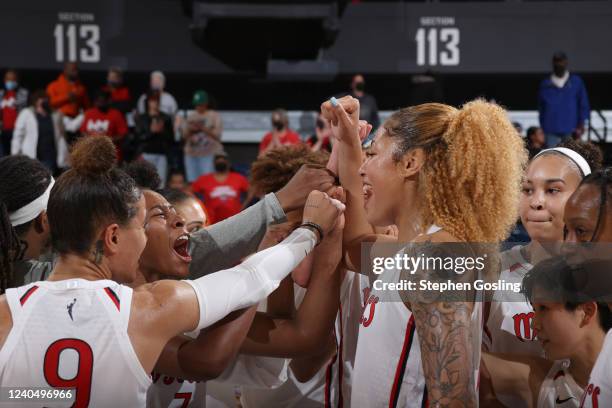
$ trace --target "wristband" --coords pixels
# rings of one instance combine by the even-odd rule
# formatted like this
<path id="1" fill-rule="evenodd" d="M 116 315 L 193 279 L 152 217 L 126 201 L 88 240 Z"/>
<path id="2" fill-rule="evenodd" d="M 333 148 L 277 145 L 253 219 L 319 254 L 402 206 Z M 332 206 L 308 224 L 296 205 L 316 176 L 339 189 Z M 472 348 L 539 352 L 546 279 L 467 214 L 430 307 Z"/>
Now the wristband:
<path id="1" fill-rule="evenodd" d="M 314 229 L 318 232 L 319 238 L 317 245 L 323 240 L 324 236 L 323 230 L 321 226 L 315 223 L 311 222 L 304 222 L 297 228 L 302 227 L 309 227 Z"/>

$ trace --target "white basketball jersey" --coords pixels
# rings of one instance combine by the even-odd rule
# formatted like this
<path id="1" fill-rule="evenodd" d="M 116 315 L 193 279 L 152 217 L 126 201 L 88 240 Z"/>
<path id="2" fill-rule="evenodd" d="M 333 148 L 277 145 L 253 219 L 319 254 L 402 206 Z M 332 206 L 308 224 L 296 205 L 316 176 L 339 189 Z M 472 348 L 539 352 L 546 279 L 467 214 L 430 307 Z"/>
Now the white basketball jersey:
<path id="1" fill-rule="evenodd" d="M 534 311 L 522 293 L 511 293 L 498 291 L 494 295 L 494 299 L 491 303 L 489 314 L 484 330 L 483 343 L 485 350 L 492 352 L 544 356 L 543 350 L 536 338 L 536 333 L 531 329 Z M 501 253 L 501 267 L 500 280 L 515 283 L 522 283 L 524 276 L 534 267 L 522 255 L 521 246 L 516 246 Z M 497 394 L 498 400 L 508 407 L 517 408 L 528 407 L 527 403 L 520 397 L 509 394 Z"/>
<path id="2" fill-rule="evenodd" d="M 609 330 L 605 338 L 604 344 L 591 373 L 588 385 L 584 392 L 581 407 L 596 408 L 598 407 L 603 408 L 612 406 L 612 330 Z"/>
<path id="3" fill-rule="evenodd" d="M 556 360 L 553 364 L 542 384 L 540 390 L 538 397 L 537 408 L 579 408 L 584 390 L 574 380 L 569 370 L 569 360 Z"/>
<path id="4" fill-rule="evenodd" d="M 491 303 L 490 312 L 485 327 L 485 335 L 483 339 L 488 351 L 498 353 L 507 353 L 543 356 L 543 351 L 536 339 L 536 333 L 531 329 L 534 312 L 523 293 L 498 292 L 494 293 L 494 299 Z M 515 283 L 522 283 L 524 277 L 533 266 L 521 255 L 521 246 L 516 246 L 511 249 L 501 253 L 502 270 L 500 276 L 500 280 Z"/>
<path id="5" fill-rule="evenodd" d="M 384 294 L 367 288 L 364 294 L 366 299 L 362 316 L 357 347 L 351 398 L 352 407 L 419 407 L 428 406 L 428 402 L 425 379 L 421 359 L 421 351 L 414 316 L 405 305 L 397 293 L 392 294 L 397 298 L 391 301 L 389 291 Z M 478 371 L 482 338 L 482 302 L 476 302 L 471 317 L 475 353 L 472 364 L 476 372 L 468 373 L 475 376 L 474 384 L 478 384 Z M 400 278 L 400 269 L 389 269 L 384 271 L 381 279 L 385 282 L 398 282 Z M 378 302 L 383 296 L 387 301 Z"/>
<path id="6" fill-rule="evenodd" d="M 146 392 L 151 383 L 150 378 L 141 365 L 129 339 L 127 331 L 131 307 L 132 289 L 109 280 L 89 281 L 80 278 L 54 282 L 45 281 L 7 290 L 6 295 L 13 321 L 13 326 L 0 352 L 0 387 L 64 387 L 76 389 L 76 408 L 91 407 L 145 407 Z M 45 404 L 45 406 L 65 406 L 66 404 Z M 14 407 L 21 407 L 24 403 L 16 403 Z"/>

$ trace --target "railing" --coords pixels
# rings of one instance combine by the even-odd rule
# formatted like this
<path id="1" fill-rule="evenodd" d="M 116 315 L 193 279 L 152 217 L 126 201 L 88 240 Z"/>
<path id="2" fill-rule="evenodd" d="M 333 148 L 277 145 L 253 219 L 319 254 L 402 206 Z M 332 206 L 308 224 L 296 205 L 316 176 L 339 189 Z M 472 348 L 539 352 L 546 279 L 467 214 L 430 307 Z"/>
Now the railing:
<path id="1" fill-rule="evenodd" d="M 597 138 L 599 143 L 605 143 L 607 140 L 607 119 L 604 115 L 601 110 L 592 110 L 590 115 L 589 122 L 587 137 L 589 141 L 593 141 L 591 136 L 592 132 Z M 603 123 L 603 127 L 599 127 L 599 131 L 595 126 L 594 128 L 592 118 L 594 112 L 599 116 L 599 120 Z"/>

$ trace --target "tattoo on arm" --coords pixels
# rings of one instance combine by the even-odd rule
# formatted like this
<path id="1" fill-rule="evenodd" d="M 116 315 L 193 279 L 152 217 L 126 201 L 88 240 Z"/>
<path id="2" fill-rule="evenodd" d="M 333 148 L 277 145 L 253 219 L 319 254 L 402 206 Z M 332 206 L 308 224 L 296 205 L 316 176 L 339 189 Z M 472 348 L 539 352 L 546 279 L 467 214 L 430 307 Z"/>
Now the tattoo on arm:
<path id="1" fill-rule="evenodd" d="M 473 354 L 478 351 L 473 349 L 472 333 L 470 329 L 472 305 L 464 302 L 443 302 L 423 303 L 411 303 L 412 312 L 415 316 L 416 327 L 420 342 L 422 363 L 426 380 L 429 402 L 430 407 L 477 407 L 477 400 L 473 362 Z"/>

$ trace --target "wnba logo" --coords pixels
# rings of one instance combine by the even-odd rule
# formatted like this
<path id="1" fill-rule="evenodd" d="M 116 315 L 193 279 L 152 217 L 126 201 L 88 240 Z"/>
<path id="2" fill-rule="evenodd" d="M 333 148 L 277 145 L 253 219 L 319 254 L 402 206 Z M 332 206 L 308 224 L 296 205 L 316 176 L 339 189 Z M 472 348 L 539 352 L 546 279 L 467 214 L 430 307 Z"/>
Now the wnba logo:
<path id="1" fill-rule="evenodd" d="M 364 300 L 362 311 L 362 314 L 358 322 L 364 326 L 364 327 L 368 327 L 372 323 L 374 316 L 376 304 L 378 303 L 379 299 L 377 296 L 371 295 L 371 288 L 363 288 Z M 365 314 L 367 310 L 367 315 Z"/>
<path id="2" fill-rule="evenodd" d="M 514 324 L 514 328 L 516 337 L 521 341 L 530 340 L 534 340 L 537 334 L 535 330 L 532 330 L 532 323 L 534 316 L 534 312 L 530 312 L 528 313 L 521 313 L 513 315 Z"/>

